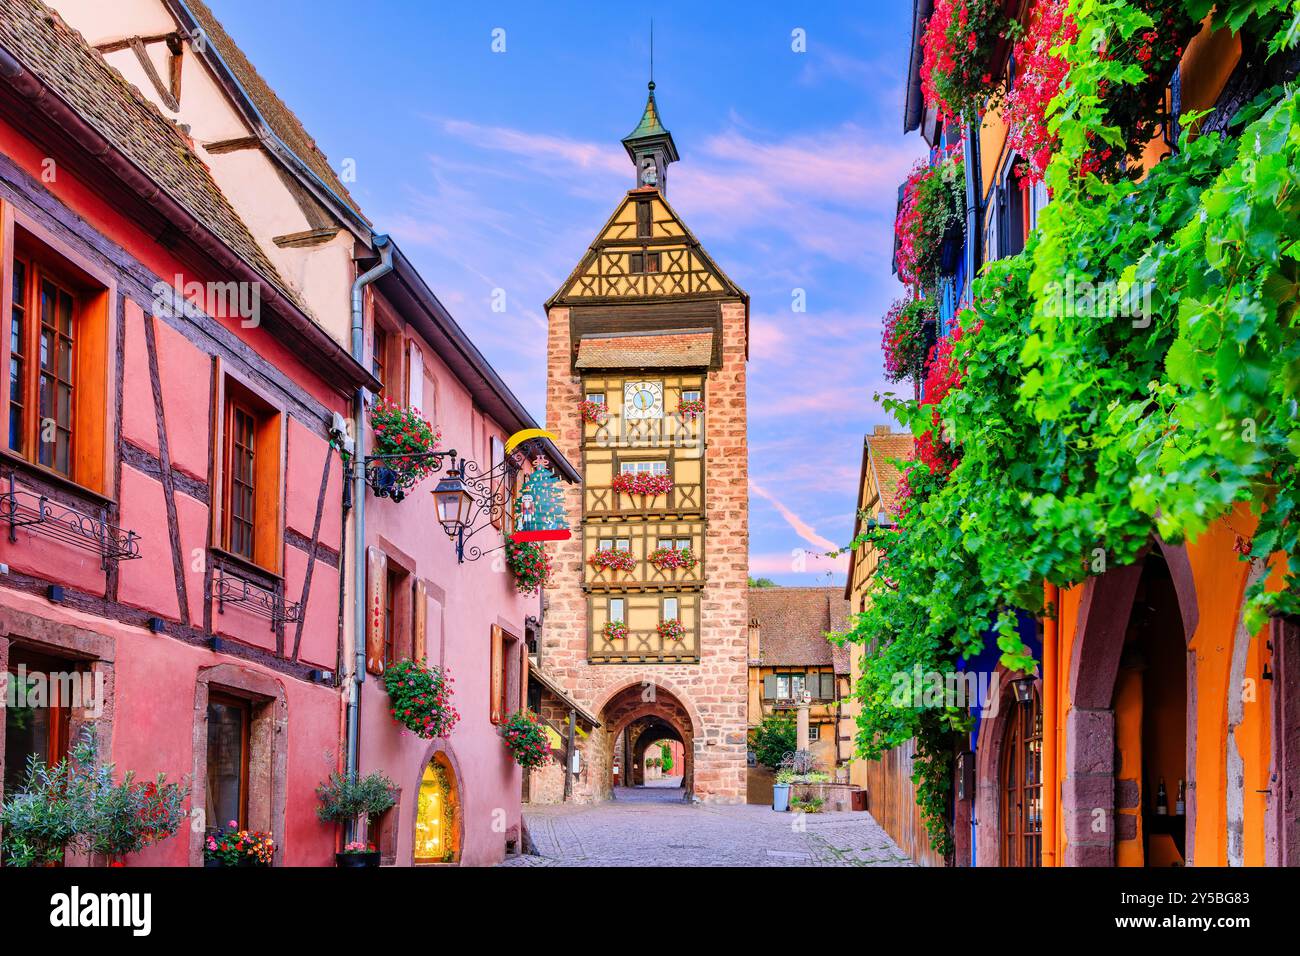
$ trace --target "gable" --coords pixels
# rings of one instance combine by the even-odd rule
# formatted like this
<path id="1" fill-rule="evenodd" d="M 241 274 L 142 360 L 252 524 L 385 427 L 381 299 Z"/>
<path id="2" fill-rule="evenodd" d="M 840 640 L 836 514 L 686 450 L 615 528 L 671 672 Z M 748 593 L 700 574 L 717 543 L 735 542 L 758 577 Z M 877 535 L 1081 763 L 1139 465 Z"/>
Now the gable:
<path id="1" fill-rule="evenodd" d="M 745 294 L 723 273 L 658 190 L 642 188 L 628 193 L 602 228 L 582 260 L 546 305 L 588 303 L 613 300 L 654 300 L 676 298 L 748 298 Z M 633 272 L 633 254 L 659 255 L 659 270 L 651 272 Z M 638 205 L 642 202 L 649 204 L 650 235 L 638 238 Z"/>

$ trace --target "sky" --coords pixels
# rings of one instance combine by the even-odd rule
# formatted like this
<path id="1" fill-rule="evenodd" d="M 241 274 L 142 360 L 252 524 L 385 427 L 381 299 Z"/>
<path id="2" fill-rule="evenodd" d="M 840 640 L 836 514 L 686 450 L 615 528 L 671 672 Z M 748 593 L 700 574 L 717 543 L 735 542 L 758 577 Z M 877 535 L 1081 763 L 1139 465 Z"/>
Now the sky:
<path id="1" fill-rule="evenodd" d="M 872 398 L 886 389 L 879 346 L 881 318 L 901 288 L 891 274 L 892 223 L 898 186 L 925 148 L 918 136 L 901 132 L 911 4 L 905 2 L 593 3 L 449 3 L 312 0 L 208 0 L 227 30 L 302 122 L 336 169 L 356 169 L 348 188 L 378 231 L 392 234 L 428 283 L 540 423 L 545 421 L 545 303 L 576 265 L 635 177 L 620 141 L 641 119 L 650 67 L 650 19 L 654 18 L 654 77 L 660 116 L 673 135 L 682 159 L 669 169 L 667 198 L 710 254 L 751 299 L 749 399 L 751 574 L 789 585 L 842 584 L 846 560 L 819 557 L 851 539 L 864 432 L 890 420 Z M 506 312 L 492 311 L 494 290 L 504 291 Z"/>

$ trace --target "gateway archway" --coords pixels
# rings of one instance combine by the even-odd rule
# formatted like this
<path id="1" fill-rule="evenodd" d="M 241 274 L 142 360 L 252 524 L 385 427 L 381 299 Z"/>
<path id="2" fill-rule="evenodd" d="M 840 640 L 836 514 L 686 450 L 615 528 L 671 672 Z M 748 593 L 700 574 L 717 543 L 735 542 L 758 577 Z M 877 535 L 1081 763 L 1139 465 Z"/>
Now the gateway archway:
<path id="1" fill-rule="evenodd" d="M 614 787 L 646 788 L 645 762 L 649 751 L 661 742 L 680 743 L 682 766 L 673 768 L 673 776 L 682 778 L 679 786 L 669 787 L 655 780 L 655 789 L 663 793 L 665 799 L 690 800 L 694 790 L 694 753 L 695 721 L 686 704 L 674 693 L 656 684 L 635 683 L 613 693 L 600 713 L 601 724 L 606 729 L 604 766 L 610 769 L 605 789 L 612 795 Z"/>

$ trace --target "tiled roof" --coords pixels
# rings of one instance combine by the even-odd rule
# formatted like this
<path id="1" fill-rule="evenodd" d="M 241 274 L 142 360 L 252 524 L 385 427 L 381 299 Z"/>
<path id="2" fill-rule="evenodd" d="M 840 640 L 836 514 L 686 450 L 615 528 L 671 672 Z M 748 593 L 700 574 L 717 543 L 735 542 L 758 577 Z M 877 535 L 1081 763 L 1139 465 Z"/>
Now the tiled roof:
<path id="1" fill-rule="evenodd" d="M 891 514 L 896 511 L 898 487 L 902 477 L 902 471 L 892 459 L 911 460 L 915 455 L 913 435 L 906 432 L 891 432 L 886 426 L 865 437 L 880 492 L 880 507 Z"/>
<path id="2" fill-rule="evenodd" d="M 709 366 L 712 358 L 713 336 L 711 331 L 691 331 L 683 332 L 647 334 L 619 334 L 585 337 L 580 340 L 576 368 L 680 368 Z"/>
<path id="3" fill-rule="evenodd" d="M 849 649 L 831 644 L 824 635 L 829 632 L 842 632 L 848 629 L 849 603 L 840 587 L 750 587 L 749 592 L 749 615 L 751 626 L 758 626 L 760 659 L 763 666 L 816 666 L 833 665 L 836 674 L 849 672 Z"/>
<path id="4" fill-rule="evenodd" d="M 211 173 L 176 127 L 157 110 L 52 10 L 36 0 L 0 0 L 0 46 L 51 90 L 175 201 L 232 249 L 242 259 L 287 294 L 288 287 L 211 177 Z"/>
<path id="5" fill-rule="evenodd" d="M 359 216 L 364 216 L 331 166 L 328 160 L 295 114 L 279 97 L 256 69 L 203 0 L 185 0 L 185 4 L 202 27 L 208 38 L 273 132 L 336 196 Z"/>

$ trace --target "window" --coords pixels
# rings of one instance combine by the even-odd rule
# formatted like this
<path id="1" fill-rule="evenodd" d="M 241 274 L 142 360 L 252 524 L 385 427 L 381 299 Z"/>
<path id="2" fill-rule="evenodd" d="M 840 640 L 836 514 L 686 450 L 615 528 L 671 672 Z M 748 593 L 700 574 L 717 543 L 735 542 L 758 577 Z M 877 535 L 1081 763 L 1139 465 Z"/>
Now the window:
<path id="1" fill-rule="evenodd" d="M 681 397 L 682 402 L 689 402 L 700 401 L 702 394 L 700 390 L 683 390 Z"/>
<path id="2" fill-rule="evenodd" d="M 398 633 L 400 626 L 397 611 L 399 607 L 399 597 L 403 581 L 404 575 L 390 565 L 386 576 L 385 599 L 383 663 L 385 669 L 398 660 Z"/>
<path id="3" fill-rule="evenodd" d="M 662 599 L 661 614 L 661 621 L 679 619 L 679 599 L 674 597 Z"/>
<path id="4" fill-rule="evenodd" d="M 786 673 L 775 675 L 774 685 L 775 691 L 775 699 L 782 700 L 793 700 L 802 696 L 805 686 L 805 674 Z"/>
<path id="5" fill-rule="evenodd" d="M 652 215 L 651 204 L 647 201 L 639 201 L 636 206 L 637 226 L 637 238 L 649 238 L 652 234 Z"/>
<path id="6" fill-rule="evenodd" d="M 608 614 L 607 616 L 609 621 L 626 621 L 626 608 L 625 599 L 621 598 L 610 598 L 608 604 Z"/>
<path id="7" fill-rule="evenodd" d="M 248 825 L 248 791 L 251 709 L 248 701 L 212 693 L 207 706 L 207 737 L 206 826 L 208 830 L 218 830 L 234 820 L 242 829 Z"/>
<path id="8" fill-rule="evenodd" d="M 602 392 L 590 392 L 585 395 L 587 401 L 602 406 L 606 404 L 606 395 Z"/>
<path id="9" fill-rule="evenodd" d="M 383 395 L 387 391 L 388 381 L 388 367 L 389 333 L 376 322 L 374 326 L 372 358 L 372 372 L 374 376 L 380 383 L 379 395 Z"/>
<path id="10" fill-rule="evenodd" d="M 811 724 L 808 729 L 808 738 L 810 742 L 814 742 L 820 740 L 820 725 Z"/>
<path id="11" fill-rule="evenodd" d="M 609 550 L 626 551 L 631 551 L 631 540 L 628 538 L 603 538 L 598 540 L 598 550 L 609 551 Z"/>
<path id="12" fill-rule="evenodd" d="M 624 461 L 620 463 L 620 472 L 624 474 L 667 474 L 668 470 L 667 462 L 662 459 L 652 460 Z"/>
<path id="13" fill-rule="evenodd" d="M 413 855 L 415 864 L 454 862 L 458 854 L 455 818 L 458 812 L 454 773 L 439 753 L 424 769 L 417 798 Z"/>
<path id="14" fill-rule="evenodd" d="M 104 452 L 107 430 L 108 296 L 103 285 L 69 261 L 55 256 L 19 225 L 15 223 L 8 336 L 9 347 L 7 412 L 8 450 L 37 465 L 94 490 L 105 491 L 107 475 Z"/>
<path id="15" fill-rule="evenodd" d="M 680 550 L 690 549 L 692 546 L 691 538 L 659 538 L 657 547 L 665 549 Z"/>
<path id="16" fill-rule="evenodd" d="M 274 574 L 279 574 L 283 543 L 280 524 L 281 472 L 281 421 L 279 412 L 236 381 L 228 377 L 223 380 L 220 456 L 220 509 L 214 509 L 215 537 L 219 548 Z"/>
<path id="17" fill-rule="evenodd" d="M 256 419 L 252 411 L 232 400 L 227 407 L 228 440 L 226 462 L 227 483 L 225 508 L 227 519 L 225 546 L 228 551 L 252 560 L 254 556 L 255 499 L 256 495 L 255 450 Z"/>
<path id="18" fill-rule="evenodd" d="M 1007 718 L 1002 740 L 1000 778 L 1000 804 L 1001 832 L 1000 863 L 1004 866 L 1036 867 L 1041 865 L 1041 817 L 1042 795 L 1041 765 L 1042 721 L 1040 698 L 1036 688 L 1029 705 L 1019 705 L 1009 701 L 1004 705 L 1012 709 Z"/>
<path id="19" fill-rule="evenodd" d="M 660 253 L 639 252 L 629 254 L 630 262 L 629 271 L 634 274 L 655 273 L 660 271 Z"/>
<path id="20" fill-rule="evenodd" d="M 61 688 L 70 686 L 70 682 L 56 679 L 57 675 L 70 673 L 75 668 L 69 663 L 37 655 L 28 655 L 15 647 L 9 657 L 9 701 L 5 711 L 4 774 L 4 793 L 12 793 L 24 779 L 28 759 L 35 756 L 48 766 L 56 763 L 67 755 L 69 743 L 70 700 L 61 700 Z"/>

